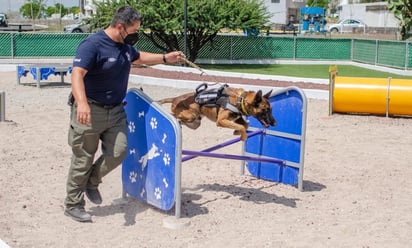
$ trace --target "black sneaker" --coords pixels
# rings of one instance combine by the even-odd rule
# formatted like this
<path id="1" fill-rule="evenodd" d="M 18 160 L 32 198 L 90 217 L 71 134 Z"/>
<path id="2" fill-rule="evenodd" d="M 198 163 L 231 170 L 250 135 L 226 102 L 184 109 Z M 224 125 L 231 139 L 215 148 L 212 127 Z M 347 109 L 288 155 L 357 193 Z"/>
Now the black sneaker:
<path id="1" fill-rule="evenodd" d="M 97 204 L 101 204 L 102 202 L 102 198 L 98 189 L 96 188 L 87 188 L 85 192 L 86 195 L 92 203 Z"/>
<path id="2" fill-rule="evenodd" d="M 75 220 L 81 222 L 91 222 L 91 215 L 85 211 L 85 209 L 81 207 L 75 207 L 71 209 L 66 209 L 64 213 L 65 215 L 70 217 Z"/>

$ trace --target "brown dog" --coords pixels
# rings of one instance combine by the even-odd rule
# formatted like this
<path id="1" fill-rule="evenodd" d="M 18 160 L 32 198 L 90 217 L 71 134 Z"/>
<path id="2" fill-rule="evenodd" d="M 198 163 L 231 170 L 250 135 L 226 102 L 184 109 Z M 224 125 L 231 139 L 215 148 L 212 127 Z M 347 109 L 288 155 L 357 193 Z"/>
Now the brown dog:
<path id="1" fill-rule="evenodd" d="M 276 125 L 276 121 L 272 114 L 272 110 L 270 102 L 268 101 L 271 91 L 262 96 L 262 90 L 256 92 L 252 91 L 246 91 L 240 88 L 232 88 L 225 85 L 217 89 L 207 90 L 207 84 L 202 84 L 196 90 L 196 92 L 189 93 L 176 97 L 159 100 L 160 104 L 171 103 L 171 112 L 174 117 L 187 126 L 192 129 L 197 129 L 200 125 L 201 117 L 205 116 L 212 121 L 216 122 L 217 126 L 234 129 L 234 135 L 240 134 L 240 139 L 244 142 L 247 138 L 247 132 L 248 124 L 244 117 L 249 116 L 255 117 L 265 128 Z"/>

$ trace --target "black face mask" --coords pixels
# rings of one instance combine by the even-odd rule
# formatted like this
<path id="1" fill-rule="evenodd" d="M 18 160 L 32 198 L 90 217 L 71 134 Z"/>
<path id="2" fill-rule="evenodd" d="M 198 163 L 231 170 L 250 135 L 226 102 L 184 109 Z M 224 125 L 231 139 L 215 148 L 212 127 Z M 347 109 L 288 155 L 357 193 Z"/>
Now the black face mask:
<path id="1" fill-rule="evenodd" d="M 130 33 L 132 34 L 128 34 L 124 39 L 124 43 L 133 46 L 136 44 L 139 38 L 138 33 Z"/>

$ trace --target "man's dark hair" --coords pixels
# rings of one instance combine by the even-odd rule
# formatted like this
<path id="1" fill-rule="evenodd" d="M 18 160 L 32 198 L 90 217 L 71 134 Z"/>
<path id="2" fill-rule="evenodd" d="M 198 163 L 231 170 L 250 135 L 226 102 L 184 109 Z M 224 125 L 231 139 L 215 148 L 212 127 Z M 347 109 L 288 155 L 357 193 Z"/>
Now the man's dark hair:
<path id="1" fill-rule="evenodd" d="M 129 6 L 125 6 L 118 9 L 113 18 L 111 24 L 112 27 L 114 27 L 118 24 L 122 24 L 126 26 L 127 27 L 131 26 L 137 21 L 142 21 L 142 17 L 137 11 L 137 10 Z"/>

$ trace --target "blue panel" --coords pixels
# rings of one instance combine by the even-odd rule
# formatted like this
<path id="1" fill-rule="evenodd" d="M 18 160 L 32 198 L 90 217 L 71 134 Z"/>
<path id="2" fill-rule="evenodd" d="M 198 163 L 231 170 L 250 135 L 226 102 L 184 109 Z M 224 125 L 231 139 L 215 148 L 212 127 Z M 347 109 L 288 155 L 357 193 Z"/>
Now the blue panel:
<path id="1" fill-rule="evenodd" d="M 163 210 L 169 210 L 173 207 L 175 200 L 175 167 L 177 160 L 176 152 L 177 136 L 175 127 L 163 113 L 154 108 L 148 97 L 142 97 L 144 93 L 137 90 L 130 90 L 127 94 L 125 99 L 127 103 L 125 107 L 128 121 L 128 154 L 123 162 L 122 171 L 122 178 L 124 190 L 131 196 Z"/>
<path id="2" fill-rule="evenodd" d="M 272 107 L 272 112 L 277 122 L 277 126 L 268 128 L 276 134 L 268 132 L 259 136 L 250 137 L 245 144 L 245 153 L 274 158 L 299 164 L 301 160 L 302 139 L 300 138 L 303 132 L 302 124 L 304 116 L 303 113 L 304 104 L 302 96 L 297 90 L 287 90 L 271 96 L 270 100 Z M 271 163 L 251 162 L 247 162 L 248 169 L 251 174 L 256 177 L 273 181 L 289 184 L 298 184 L 299 169 L 293 167 Z M 261 124 L 254 118 L 249 118 L 249 126 L 253 128 L 262 128 Z"/>
<path id="3" fill-rule="evenodd" d="M 299 175 L 299 169 L 297 168 L 292 167 L 288 166 L 284 166 L 283 169 L 283 173 L 281 181 L 282 182 L 286 184 L 293 184 L 291 185 L 297 184 Z"/>
<path id="4" fill-rule="evenodd" d="M 39 72 L 40 70 L 40 80 L 47 80 L 50 75 L 54 75 L 56 74 L 54 68 L 48 67 L 40 67 Z M 32 74 L 34 79 L 37 79 L 37 71 L 36 67 L 31 67 L 30 70 L 31 74 Z"/>
<path id="5" fill-rule="evenodd" d="M 21 65 L 17 66 L 17 74 L 20 79 L 22 76 L 26 76 L 28 72 L 25 68 L 25 66 L 19 66 Z"/>
<path id="6" fill-rule="evenodd" d="M 265 135 L 263 140 L 262 149 L 262 155 L 276 158 L 280 158 L 283 160 L 299 163 L 300 159 L 300 154 L 301 142 L 297 140 L 288 138 L 273 136 Z"/>
<path id="7" fill-rule="evenodd" d="M 249 172 L 253 175 L 259 178 L 263 179 L 277 182 L 281 182 L 282 178 L 282 171 L 284 166 L 282 165 L 275 164 L 271 163 L 253 162 L 247 162 Z"/>
<path id="8" fill-rule="evenodd" d="M 324 15 L 325 11 L 323 8 L 319 7 L 301 7 L 301 14 L 304 15 L 316 15 L 316 14 L 320 15 Z"/>

